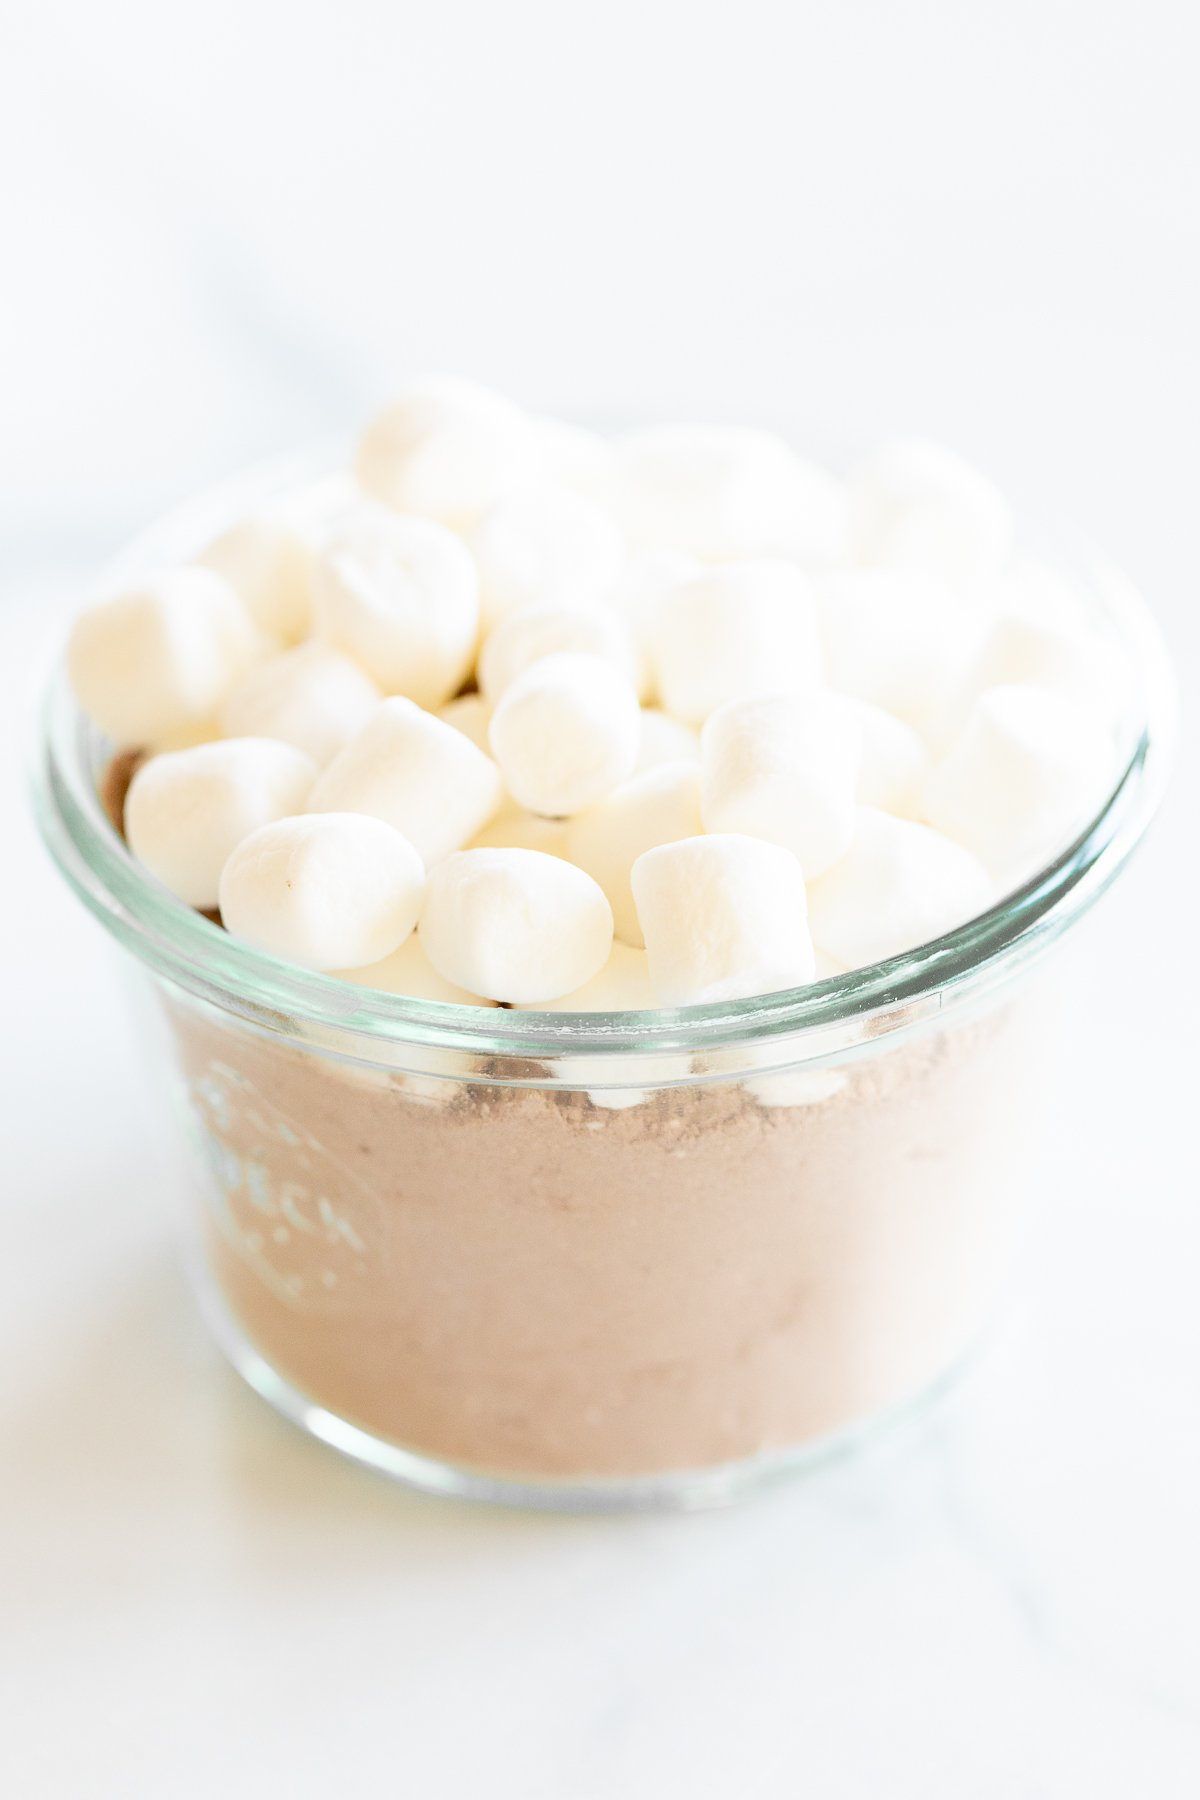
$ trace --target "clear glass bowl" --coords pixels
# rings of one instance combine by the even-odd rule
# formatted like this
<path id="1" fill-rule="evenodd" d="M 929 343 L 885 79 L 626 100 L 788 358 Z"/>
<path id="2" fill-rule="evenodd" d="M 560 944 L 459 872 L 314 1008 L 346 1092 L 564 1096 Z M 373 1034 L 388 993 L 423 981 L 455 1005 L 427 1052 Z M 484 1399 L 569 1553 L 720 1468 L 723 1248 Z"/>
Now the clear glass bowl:
<path id="1" fill-rule="evenodd" d="M 981 917 L 916 951 L 790 993 L 673 1012 L 574 1015 L 459 1007 L 398 998 L 303 971 L 252 950 L 166 893 L 132 859 L 97 794 L 112 748 L 80 717 L 60 671 L 51 684 L 33 777 L 41 830 L 64 876 L 129 955 L 153 1057 L 182 1123 L 196 1286 L 216 1336 L 240 1374 L 285 1415 L 359 1461 L 428 1490 L 549 1506 L 697 1505 L 730 1498 L 779 1471 L 812 1465 L 877 1431 L 948 1380 L 995 1309 L 1018 1252 L 1053 1039 L 1047 983 L 1027 978 L 1119 873 L 1155 811 L 1172 757 L 1174 692 L 1161 641 L 1141 602 L 1109 568 L 1076 558 L 1074 568 L 1129 669 L 1131 706 L 1115 781 L 1095 819 L 1048 867 Z M 188 506 L 139 539 L 111 573 L 117 579 L 189 554 L 248 506 L 329 462 L 311 457 L 258 472 Z"/>

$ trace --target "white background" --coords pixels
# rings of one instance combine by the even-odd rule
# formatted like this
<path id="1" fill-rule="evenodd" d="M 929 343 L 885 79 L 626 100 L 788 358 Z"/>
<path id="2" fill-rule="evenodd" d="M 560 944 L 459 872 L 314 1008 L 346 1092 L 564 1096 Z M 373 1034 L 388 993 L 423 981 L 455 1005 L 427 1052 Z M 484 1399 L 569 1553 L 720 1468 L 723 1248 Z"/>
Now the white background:
<path id="1" fill-rule="evenodd" d="M 351 423 L 406 369 L 461 369 L 542 406 L 785 415 L 820 441 L 915 429 L 950 439 L 1038 509 L 1069 516 L 1122 560 L 1161 613 L 1187 695 L 1196 693 L 1200 379 L 1198 17 L 1189 0 L 813 0 L 800 4 L 328 3 L 6 0 L 0 16 L 0 706 L 5 857 L 0 1430 L 0 1787 L 13 1796 L 496 1795 L 521 1800 L 819 1795 L 822 1800 L 1192 1797 L 1200 1786 L 1200 1353 L 1194 1051 L 1198 774 L 1192 749 L 1147 852 L 1095 921 L 1070 977 L 1081 1024 L 1040 1186 L 1047 1221 L 1025 1315 L 964 1401 L 887 1451 L 727 1516 L 615 1522 L 496 1515 L 407 1496 L 349 1468 L 280 1425 L 217 1364 L 171 1261 L 169 1145 L 143 1091 L 108 955 L 35 849 L 18 773 L 37 657 L 109 551 L 161 505 L 259 456 Z"/>

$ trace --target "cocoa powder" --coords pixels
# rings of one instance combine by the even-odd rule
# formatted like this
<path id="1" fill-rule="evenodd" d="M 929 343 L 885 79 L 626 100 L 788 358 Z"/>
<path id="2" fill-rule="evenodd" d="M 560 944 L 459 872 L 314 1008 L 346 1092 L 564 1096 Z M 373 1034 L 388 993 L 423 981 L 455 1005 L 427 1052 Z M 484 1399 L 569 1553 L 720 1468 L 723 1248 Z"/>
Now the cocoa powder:
<path id="1" fill-rule="evenodd" d="M 933 1378 L 969 1340 L 1001 1289 L 1020 1235 L 1022 1183 L 1012 1180 L 1013 1160 L 1027 1153 L 1035 1037 L 1024 1002 L 845 1063 L 837 1090 L 807 1104 L 763 1106 L 749 1087 L 726 1081 L 660 1089 L 623 1111 L 596 1104 L 586 1092 L 404 1077 L 339 1061 L 172 995 L 166 1009 L 202 1172 L 204 1237 L 212 1273 L 240 1327 L 267 1360 L 309 1397 L 377 1437 L 459 1466 L 517 1477 L 621 1476 L 700 1468 L 810 1441 L 892 1404 Z"/>

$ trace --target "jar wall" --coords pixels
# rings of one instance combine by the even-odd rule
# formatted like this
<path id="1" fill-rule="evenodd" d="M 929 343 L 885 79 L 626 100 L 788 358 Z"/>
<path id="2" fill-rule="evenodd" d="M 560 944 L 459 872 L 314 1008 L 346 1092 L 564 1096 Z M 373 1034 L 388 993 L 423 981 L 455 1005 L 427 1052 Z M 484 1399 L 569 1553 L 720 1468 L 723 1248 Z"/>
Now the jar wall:
<path id="1" fill-rule="evenodd" d="M 969 1343 L 995 1306 L 1022 1238 L 1026 1170 L 1037 1157 L 1036 1108 L 1048 1090 L 1040 981 L 1027 982 L 988 1011 L 883 1040 L 837 1065 L 625 1091 L 570 1086 L 565 1062 L 536 1085 L 407 1073 L 336 1059 L 150 980 L 181 1105 L 202 1258 L 239 1332 L 292 1388 L 373 1438 L 439 1462 L 506 1480 L 579 1482 L 707 1469 L 805 1446 L 887 1410 L 932 1381 Z"/>

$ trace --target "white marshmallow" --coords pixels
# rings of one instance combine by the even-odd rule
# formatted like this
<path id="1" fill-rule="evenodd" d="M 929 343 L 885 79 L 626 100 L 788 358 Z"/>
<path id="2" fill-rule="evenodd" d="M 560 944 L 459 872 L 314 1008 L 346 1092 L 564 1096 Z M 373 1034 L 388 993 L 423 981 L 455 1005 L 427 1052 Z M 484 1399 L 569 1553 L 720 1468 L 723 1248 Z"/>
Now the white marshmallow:
<path id="1" fill-rule="evenodd" d="M 816 584 L 826 653 L 827 678 L 832 688 L 869 701 L 922 730 L 952 703 L 988 626 L 987 616 L 935 574 L 890 570 L 839 570 L 819 577 Z"/>
<path id="2" fill-rule="evenodd" d="M 784 441 L 766 432 L 733 427 L 684 425 L 650 428 L 629 435 L 618 444 L 621 462 L 615 487 L 617 511 L 634 545 L 663 546 L 711 561 L 786 554 L 814 564 L 834 560 L 842 553 L 848 518 L 847 500 L 839 483 L 801 459 Z"/>
<path id="3" fill-rule="evenodd" d="M 498 501 L 482 520 L 473 540 L 480 576 L 484 626 L 489 629 L 511 614 L 536 606 L 584 608 L 598 604 L 617 578 L 625 553 L 618 528 L 597 503 L 564 487 L 544 486 L 517 490 Z"/>
<path id="4" fill-rule="evenodd" d="M 685 720 L 699 724 L 725 702 L 779 690 L 782 682 L 800 692 L 820 684 L 822 661 L 819 614 L 805 575 L 791 563 L 766 560 L 734 564 L 679 583 L 662 595 L 656 621 L 654 655 L 657 686 L 665 710 Z"/>
<path id="5" fill-rule="evenodd" d="M 431 872 L 419 929 L 426 953 L 438 973 L 465 989 L 501 1001 L 537 1004 L 574 991 L 593 977 L 606 961 L 612 944 L 612 916 L 602 890 L 581 870 L 557 858 L 522 849 L 468 850 L 449 857 Z"/>
<path id="6" fill-rule="evenodd" d="M 278 654 L 248 671 L 227 696 L 219 715 L 221 734 L 228 737 L 268 737 L 289 743 L 307 752 L 319 766 L 326 765 L 365 724 L 382 698 L 377 687 L 355 662 L 326 644 L 311 641 Z"/>
<path id="7" fill-rule="evenodd" d="M 693 1072 L 726 1081 L 736 1079 L 749 1085 L 751 1081 L 780 1079 L 795 1083 L 797 1095 L 805 1085 L 810 1098 L 824 1097 L 843 1083 L 833 1083 L 826 1069 L 814 1069 L 810 1063 L 789 1067 L 787 1060 L 789 1053 L 802 1053 L 807 1046 L 790 1044 L 789 1040 L 767 1037 L 750 1041 L 743 1040 L 723 1045 L 708 1045 L 693 1061 Z M 818 982 L 826 978 L 829 962 L 818 952 L 815 957 Z"/>
<path id="8" fill-rule="evenodd" d="M 860 749 L 855 794 L 856 803 L 906 817 L 915 817 L 919 813 L 931 766 L 931 755 L 920 735 L 906 722 L 865 700 L 840 695 L 835 698 L 858 722 Z"/>
<path id="9" fill-rule="evenodd" d="M 230 932 L 275 955 L 321 972 L 374 963 L 392 953 L 413 930 L 424 898 L 425 874 L 419 855 L 405 837 L 382 821 L 359 814 L 327 813 L 285 818 L 259 829 L 237 846 L 222 870 L 219 892 L 222 921 Z"/>
<path id="10" fill-rule="evenodd" d="M 658 1004 L 650 979 L 645 951 L 615 941 L 608 960 L 593 978 L 571 994 L 543 1004 L 542 1010 L 561 1012 L 616 1012 L 654 1010 Z M 607 1111 L 624 1111 L 652 1099 L 653 1090 L 644 1086 L 600 1085 L 613 1080 L 615 1066 L 611 1057 L 573 1055 L 550 1062 L 558 1079 L 576 1085 L 595 1082 L 585 1090 L 592 1105 Z M 638 1074 L 650 1079 L 668 1081 L 679 1074 L 679 1058 L 639 1058 Z"/>
<path id="11" fill-rule="evenodd" d="M 312 551 L 321 547 L 364 502 L 364 492 L 350 469 L 339 468 L 305 481 L 281 495 L 272 509 L 272 514 L 286 521 Z"/>
<path id="12" fill-rule="evenodd" d="M 480 693 L 470 693 L 456 697 L 438 710 L 437 717 L 463 734 L 479 749 L 490 756 L 488 735 L 492 708 Z"/>
<path id="13" fill-rule="evenodd" d="M 612 1064 L 602 1057 L 573 1057 L 560 1059 L 551 1059 L 550 1067 L 561 1082 L 598 1081 L 612 1074 Z M 634 1087 L 622 1086 L 609 1088 L 586 1088 L 587 1096 L 592 1105 L 604 1110 L 615 1111 L 628 1110 L 652 1100 L 654 1090 L 643 1086 Z M 669 1064 L 669 1059 L 659 1059 L 663 1065 L 664 1081 L 669 1080 L 674 1070 Z"/>
<path id="14" fill-rule="evenodd" d="M 663 763 L 688 760 L 700 762 L 700 735 L 693 726 L 676 719 L 656 708 L 643 707 L 641 714 L 640 739 L 635 774 Z"/>
<path id="15" fill-rule="evenodd" d="M 650 979 L 646 952 L 621 943 L 614 943 L 608 961 L 592 979 L 571 994 L 547 1003 L 540 1010 L 575 1013 L 644 1011 L 655 1009 L 658 1005 Z M 614 1060 L 610 1057 L 575 1054 L 550 1062 L 559 1081 L 576 1085 L 595 1082 L 585 1090 L 592 1105 L 607 1111 L 626 1111 L 651 1099 L 654 1090 L 645 1086 L 601 1085 L 614 1079 Z M 679 1078 L 679 1057 L 668 1057 L 639 1059 L 638 1074 L 651 1080 Z"/>
<path id="16" fill-rule="evenodd" d="M 1073 573 L 1029 555 L 1019 553 L 1012 556 L 1002 568 L 982 575 L 977 580 L 989 590 L 987 599 L 992 613 L 997 619 L 1011 613 L 1071 632 L 1090 633 L 1096 626 L 1096 602 L 1088 587 Z"/>
<path id="17" fill-rule="evenodd" d="M 856 781 L 861 750 L 861 724 L 840 698 L 817 694 L 779 694 L 731 702 L 710 716 L 702 731 L 702 809 L 705 828 L 712 832 L 742 833 L 783 845 L 799 859 L 806 880 L 820 875 L 844 854 L 853 836 Z"/>
<path id="18" fill-rule="evenodd" d="M 398 512 L 424 515 L 457 526 L 474 519 L 517 482 L 528 478 L 535 464 L 535 434 L 531 419 L 506 398 L 465 381 L 433 376 L 414 383 L 392 405 L 369 423 L 360 441 L 354 466 L 363 489 Z"/>
<path id="19" fill-rule="evenodd" d="M 322 773 L 309 798 L 308 809 L 313 812 L 357 812 L 379 817 L 408 838 L 428 868 L 469 840 L 494 816 L 502 800 L 502 782 L 496 765 L 461 732 L 404 698 L 392 698 L 381 701 L 368 723 Z"/>
<path id="20" fill-rule="evenodd" d="M 223 736 L 219 716 L 200 721 L 190 722 L 162 735 L 153 746 L 155 754 L 189 748 L 199 744 L 213 741 Z"/>
<path id="21" fill-rule="evenodd" d="M 817 465 L 793 454 L 787 469 L 781 471 L 776 493 L 776 518 L 763 537 L 763 549 L 769 553 L 793 558 L 808 568 L 828 567 L 846 558 L 851 516 L 849 493 L 844 482 Z"/>
<path id="22" fill-rule="evenodd" d="M 633 771 L 640 739 L 640 710 L 631 686 L 608 663 L 588 655 L 564 652 L 547 656 L 527 669 L 508 687 L 494 713 L 490 729 L 490 743 L 511 794 L 528 810 L 551 816 L 571 815 L 599 802 Z"/>
<path id="23" fill-rule="evenodd" d="M 533 419 L 534 440 L 533 449 L 537 483 L 572 489 L 603 502 L 607 497 L 613 482 L 616 454 L 611 441 L 597 432 L 564 421 L 543 417 Z"/>
<path id="24" fill-rule="evenodd" d="M 264 738 L 245 738 L 206 743 L 153 757 L 136 771 L 126 797 L 124 819 L 126 839 L 133 854 L 180 899 L 197 908 L 210 909 L 217 905 L 220 874 L 227 859 L 244 839 L 262 826 L 302 810 L 318 771 L 312 759 L 296 747 Z"/>
<path id="25" fill-rule="evenodd" d="M 261 641 L 244 606 L 228 582 L 213 570 L 191 566 L 148 576 L 137 585 L 94 603 L 76 617 L 68 645 L 68 674 L 77 699 L 90 718 L 119 745 L 153 747 L 172 734 L 209 720 L 232 685 L 261 651 Z"/>
<path id="26" fill-rule="evenodd" d="M 1013 685 L 1033 686 L 1064 695 L 1113 719 L 1119 715 L 1125 684 L 1115 649 L 1095 631 L 1069 625 L 1021 611 L 1010 611 L 997 618 L 967 676 L 967 698 L 973 699 L 990 687 Z"/>
<path id="27" fill-rule="evenodd" d="M 1032 687 L 1011 685 L 992 688 L 980 695 L 961 734 L 931 778 L 925 792 L 924 813 L 929 822 L 976 853 L 1005 887 L 1017 885 L 1072 839 L 1098 807 L 1115 775 L 1113 735 L 1102 719 L 1067 696 Z"/>
<path id="28" fill-rule="evenodd" d="M 207 546 L 196 560 L 225 577 L 238 594 L 255 624 L 268 636 L 285 645 L 298 643 L 308 632 L 311 620 L 311 544 L 283 510 L 268 510 L 241 520 Z"/>
<path id="29" fill-rule="evenodd" d="M 419 933 L 413 932 L 387 957 L 371 964 L 337 971 L 340 978 L 355 984 L 410 998 L 447 1004 L 493 1007 L 495 1003 L 474 995 L 443 978 L 431 965 L 421 943 Z"/>
<path id="30" fill-rule="evenodd" d="M 847 1086 L 847 1076 L 844 1071 L 832 1068 L 783 1070 L 745 1080 L 742 1084 L 761 1106 L 769 1109 L 820 1105 L 833 1098 Z"/>
<path id="31" fill-rule="evenodd" d="M 594 976 L 572 992 L 541 1003 L 540 1008 L 524 1008 L 520 1010 L 545 1010 L 563 1012 L 611 1012 L 653 1010 L 658 1004 L 650 978 L 648 961 L 645 951 L 622 942 L 614 942 L 607 960 Z"/>
<path id="32" fill-rule="evenodd" d="M 430 520 L 399 516 L 378 505 L 365 503 L 334 532 L 326 548 L 314 559 L 312 577 L 314 632 L 358 661 L 386 693 L 403 695 L 426 707 L 438 707 L 454 695 L 471 669 L 479 627 L 478 577 L 469 551 L 447 528 Z"/>
<path id="33" fill-rule="evenodd" d="M 776 991 L 812 982 L 815 968 L 813 948 L 806 920 L 805 888 L 800 864 L 790 851 L 760 839 L 719 833 L 661 845 L 643 854 L 633 866 L 632 887 L 645 940 L 653 985 L 661 1006 L 701 1004 Z"/>
<path id="34" fill-rule="evenodd" d="M 478 1069 L 478 1058 L 471 1053 L 441 1050 L 436 1053 L 436 1067 L 414 1070 L 382 1065 L 342 1064 L 341 1078 L 386 1099 L 390 1103 L 414 1104 L 431 1109 L 448 1107 L 461 1098 Z M 425 1061 L 430 1053 L 419 1052 L 408 1060 Z M 369 1007 L 371 999 L 364 997 L 362 1004 Z"/>
<path id="35" fill-rule="evenodd" d="M 467 848 L 523 848 L 566 858 L 566 821 L 530 813 L 515 805 L 503 809 L 492 822 L 472 838 Z"/>
<path id="36" fill-rule="evenodd" d="M 605 605 L 622 619 L 633 648 L 636 669 L 635 684 L 640 699 L 644 702 L 654 698 L 654 649 L 659 608 L 663 595 L 678 583 L 704 573 L 704 566 L 699 560 L 684 553 L 663 548 L 642 548 L 629 558 L 612 588 L 605 594 Z"/>
<path id="37" fill-rule="evenodd" d="M 626 781 L 597 806 L 572 818 L 565 832 L 565 853 L 603 887 L 612 908 L 616 935 L 630 945 L 642 947 L 644 940 L 631 885 L 631 871 L 636 860 L 653 846 L 701 834 L 700 771 L 695 762 L 685 761 L 657 766 Z"/>
<path id="38" fill-rule="evenodd" d="M 953 581 L 960 581 L 1001 563 L 1011 551 L 1014 520 L 1008 500 L 989 479 L 951 452 L 929 441 L 913 439 L 887 444 L 861 464 L 851 477 L 851 551 L 857 561 L 937 571 Z"/>
<path id="39" fill-rule="evenodd" d="M 986 909 L 993 899 L 993 887 L 984 866 L 965 848 L 926 826 L 863 807 L 858 811 L 854 842 L 848 854 L 825 875 L 808 886 L 809 922 L 815 945 L 847 969 L 863 966 L 907 951 L 945 933 Z"/>
<path id="40" fill-rule="evenodd" d="M 481 691 L 494 706 L 514 680 L 530 666 L 548 655 L 566 651 L 594 656 L 610 663 L 631 686 L 636 684 L 638 669 L 633 646 L 623 622 L 609 610 L 554 607 L 537 607 L 506 616 L 487 636 L 478 659 L 477 675 Z"/>

